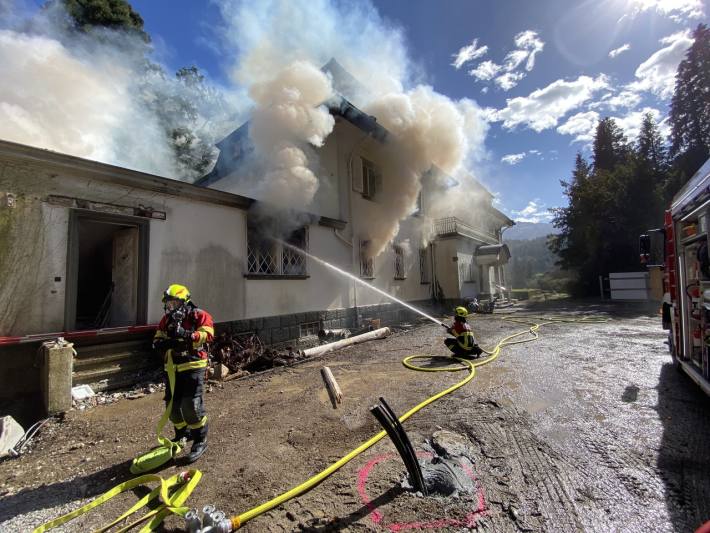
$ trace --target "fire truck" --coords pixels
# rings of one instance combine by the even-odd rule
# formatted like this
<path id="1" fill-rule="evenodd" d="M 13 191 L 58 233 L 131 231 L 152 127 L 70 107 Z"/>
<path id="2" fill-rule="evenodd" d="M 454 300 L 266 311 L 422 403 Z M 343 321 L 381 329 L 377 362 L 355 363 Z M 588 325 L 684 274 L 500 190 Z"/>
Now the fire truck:
<path id="1" fill-rule="evenodd" d="M 665 214 L 663 228 L 651 230 L 640 237 L 640 249 L 641 261 L 650 269 L 662 269 L 664 293 L 662 311 L 663 328 L 669 330 L 668 344 L 674 363 L 704 390 L 710 396 L 710 262 L 708 251 L 710 240 L 710 160 L 708 160 L 677 194 Z"/>

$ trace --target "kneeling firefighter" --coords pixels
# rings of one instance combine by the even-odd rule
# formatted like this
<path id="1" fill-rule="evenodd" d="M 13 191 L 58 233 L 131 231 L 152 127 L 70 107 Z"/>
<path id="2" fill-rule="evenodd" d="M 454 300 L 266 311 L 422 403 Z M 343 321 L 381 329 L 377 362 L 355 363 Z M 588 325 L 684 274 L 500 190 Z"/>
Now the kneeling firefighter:
<path id="1" fill-rule="evenodd" d="M 445 339 L 444 343 L 455 356 L 464 357 L 479 357 L 483 351 L 475 342 L 473 332 L 466 320 L 469 311 L 464 307 L 460 306 L 455 309 L 454 323 L 449 327 L 447 327 L 447 332 L 455 337 L 454 339 L 449 338 Z"/>
<path id="2" fill-rule="evenodd" d="M 166 290 L 162 297 L 165 313 L 160 322 L 153 341 L 154 348 L 163 355 L 167 375 L 166 384 L 165 402 L 170 409 L 169 418 L 175 429 L 175 437 L 171 440 L 176 443 L 184 439 L 193 440 L 193 444 L 187 460 L 190 464 L 195 461 L 206 451 L 208 426 L 204 407 L 203 392 L 206 369 L 208 365 L 208 345 L 213 339 L 214 334 L 213 319 L 209 313 L 197 307 L 191 300 L 189 290 L 182 285 L 172 284 Z M 171 379 L 174 385 L 171 390 Z"/>

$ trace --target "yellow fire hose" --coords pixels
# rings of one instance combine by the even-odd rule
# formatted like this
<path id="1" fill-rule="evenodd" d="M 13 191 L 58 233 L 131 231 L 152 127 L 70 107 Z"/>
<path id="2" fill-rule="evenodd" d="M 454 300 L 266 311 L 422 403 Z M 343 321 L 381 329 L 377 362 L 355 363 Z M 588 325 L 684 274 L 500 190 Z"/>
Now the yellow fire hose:
<path id="1" fill-rule="evenodd" d="M 149 523 L 140 530 L 141 533 L 147 533 L 155 530 L 170 513 L 184 516 L 190 508 L 181 507 L 199 482 L 202 475 L 199 470 L 190 470 L 173 476 L 166 480 L 154 474 L 140 476 L 118 485 L 84 506 L 36 528 L 32 533 L 42 533 L 70 521 L 126 491 L 151 482 L 158 482 L 159 486 L 142 498 L 128 510 L 109 524 L 95 531 L 95 533 L 103 533 L 117 525 L 157 498 L 161 504 L 131 523 L 113 532 L 122 533 L 131 529 L 139 524 L 151 519 Z"/>
<path id="2" fill-rule="evenodd" d="M 170 513 L 184 516 L 189 509 L 182 505 L 198 483 L 202 475 L 199 470 L 191 470 L 171 477 L 165 480 L 156 475 L 143 475 L 116 486 L 98 498 L 78 509 L 43 525 L 35 529 L 33 533 L 42 533 L 67 522 L 102 504 L 120 493 L 146 483 L 156 481 L 160 483 L 158 487 L 142 498 L 130 509 L 109 524 L 94 533 L 104 533 L 119 524 L 158 496 L 162 504 L 113 533 L 122 533 L 150 519 L 149 523 L 141 529 L 141 533 L 153 531 Z M 468 370 L 468 374 L 464 379 L 444 390 L 430 397 L 403 414 L 399 419 L 402 423 L 428 405 L 468 383 L 475 377 L 476 368 L 489 363 L 496 359 L 504 346 L 529 342 L 538 339 L 537 330 L 544 325 L 554 323 L 600 323 L 608 320 L 594 317 L 571 318 L 561 317 L 506 316 L 502 319 L 526 325 L 528 329 L 505 337 L 494 346 L 491 351 L 483 350 L 489 356 L 475 363 L 467 359 L 444 356 L 410 355 L 402 361 L 406 367 L 416 371 L 433 372 L 452 372 Z M 386 431 L 381 431 L 336 462 L 298 486 L 256 507 L 228 519 L 232 530 L 236 530 L 248 521 L 313 488 L 350 461 L 386 436 Z M 456 360 L 461 365 L 436 368 L 427 368 L 414 365 L 411 361 L 424 358 L 432 359 Z M 528 334 L 532 336 L 524 339 L 516 338 Z M 177 486 L 172 495 L 168 492 Z M 542 322 L 532 322 L 533 318 Z"/>
<path id="3" fill-rule="evenodd" d="M 475 363 L 470 360 L 445 356 L 412 355 L 405 358 L 402 362 L 408 368 L 419 371 L 432 372 L 469 370 L 468 375 L 461 381 L 425 400 L 408 411 L 398 419 L 403 422 L 425 407 L 444 396 L 458 389 L 473 379 L 477 367 L 490 363 L 498 357 L 502 348 L 508 345 L 530 342 L 538 338 L 537 332 L 541 326 L 553 323 L 600 323 L 608 320 L 594 317 L 568 318 L 564 317 L 505 316 L 501 319 L 530 326 L 529 329 L 507 336 L 497 343 L 491 351 L 483 350 L 489 356 Z M 310 490 L 350 461 L 386 436 L 386 431 L 381 431 L 336 462 L 303 483 L 280 495 L 264 503 L 245 512 L 230 518 L 232 529 L 236 530 L 248 521 Z M 454 359 L 462 364 L 461 366 L 438 368 L 426 368 L 413 365 L 410 361 L 423 358 L 429 359 L 436 358 L 449 360 Z M 518 337 L 530 334 L 529 338 L 513 340 Z M 541 322 L 529 322 L 533 319 L 542 320 Z"/>

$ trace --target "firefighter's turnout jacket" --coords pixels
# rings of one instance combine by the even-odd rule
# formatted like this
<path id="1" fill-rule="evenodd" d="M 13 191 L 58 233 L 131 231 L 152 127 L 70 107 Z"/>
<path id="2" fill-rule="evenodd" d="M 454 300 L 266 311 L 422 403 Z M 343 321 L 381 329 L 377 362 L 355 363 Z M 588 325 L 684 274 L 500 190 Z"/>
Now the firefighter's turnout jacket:
<path id="1" fill-rule="evenodd" d="M 174 390 L 170 390 L 169 380 L 166 380 L 165 400 L 168 404 L 172 397 L 172 408 L 170 414 L 170 420 L 177 430 L 191 430 L 206 435 L 207 418 L 203 404 L 203 389 L 206 369 L 208 365 L 208 344 L 213 340 L 214 334 L 213 319 L 209 313 L 188 303 L 186 316 L 177 323 L 173 314 L 169 313 L 163 316 L 154 337 L 154 344 L 164 346 L 164 360 L 166 374 L 175 373 Z M 175 339 L 174 332 L 178 326 L 193 332 L 191 339 Z"/>
<path id="2" fill-rule="evenodd" d="M 451 327 L 451 333 L 456 339 L 458 346 L 462 349 L 468 351 L 472 350 L 475 342 L 473 332 L 468 323 L 460 321 L 454 321 Z"/>

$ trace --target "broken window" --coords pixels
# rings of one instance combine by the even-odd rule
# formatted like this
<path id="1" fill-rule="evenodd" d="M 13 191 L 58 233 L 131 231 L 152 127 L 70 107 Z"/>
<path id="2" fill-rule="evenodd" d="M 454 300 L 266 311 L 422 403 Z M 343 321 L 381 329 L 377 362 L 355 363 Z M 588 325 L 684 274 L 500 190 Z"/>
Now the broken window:
<path id="1" fill-rule="evenodd" d="M 306 256 L 300 250 L 307 250 L 307 233 L 305 227 L 293 232 L 286 242 L 289 246 L 283 246 L 282 257 L 282 273 L 285 275 L 306 275 Z"/>
<path id="2" fill-rule="evenodd" d="M 419 252 L 420 281 L 422 283 L 430 283 L 430 272 L 429 265 L 430 263 L 429 258 L 428 247 L 424 248 L 421 248 Z"/>
<path id="3" fill-rule="evenodd" d="M 373 163 L 363 158 L 362 163 L 363 188 L 362 195 L 365 199 L 374 200 L 376 196 L 382 189 L 382 177 L 379 168 Z"/>
<path id="4" fill-rule="evenodd" d="M 394 245 L 394 279 L 406 279 L 405 270 L 405 258 L 404 251 L 403 247 L 398 245 Z"/>
<path id="5" fill-rule="evenodd" d="M 365 240 L 360 242 L 360 276 L 363 278 L 374 278 L 374 259 L 370 256 L 369 252 L 370 240 Z"/>
<path id="6" fill-rule="evenodd" d="M 307 275 L 307 269 L 306 256 L 299 250 L 307 250 L 307 227 L 295 231 L 282 242 L 260 233 L 255 226 L 249 225 L 248 230 L 247 270 L 249 274 L 267 275 L 302 276 Z"/>

